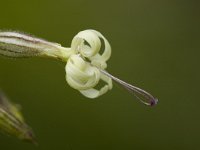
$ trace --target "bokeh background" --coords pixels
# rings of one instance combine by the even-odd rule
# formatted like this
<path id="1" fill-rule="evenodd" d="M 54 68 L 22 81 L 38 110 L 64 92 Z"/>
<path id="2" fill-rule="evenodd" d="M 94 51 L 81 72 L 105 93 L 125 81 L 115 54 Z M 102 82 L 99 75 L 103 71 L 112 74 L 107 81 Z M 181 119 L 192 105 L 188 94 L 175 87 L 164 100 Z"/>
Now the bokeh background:
<path id="1" fill-rule="evenodd" d="M 35 146 L 4 135 L 0 135 L 0 150 L 55 150 L 59 149 L 72 150 L 126 150 L 139 149 L 186 150 L 190 149 L 195 150 L 200 149 L 200 98 L 199 94 L 200 76 L 199 66 L 200 62 L 200 2 L 195 0 L 106 0 L 55 0 L 36 0 L 32 1 L 20 0 L 7 0 L 0 3 L 0 29 L 9 29 L 26 32 L 48 40 L 60 43 L 64 46 L 70 46 L 71 41 L 75 34 L 84 29 L 95 29 L 101 32 L 111 43 L 113 52 L 108 64 L 108 71 L 122 79 L 149 91 L 159 99 L 158 105 L 154 107 L 147 107 L 142 104 L 126 91 L 116 85 L 109 93 L 95 100 L 87 99 L 67 85 L 65 78 L 64 64 L 53 60 L 37 58 L 25 59 L 8 59 L 0 56 L 0 86 L 13 102 L 20 104 L 23 108 L 23 113 L 28 123 L 35 132 L 39 145 Z"/>

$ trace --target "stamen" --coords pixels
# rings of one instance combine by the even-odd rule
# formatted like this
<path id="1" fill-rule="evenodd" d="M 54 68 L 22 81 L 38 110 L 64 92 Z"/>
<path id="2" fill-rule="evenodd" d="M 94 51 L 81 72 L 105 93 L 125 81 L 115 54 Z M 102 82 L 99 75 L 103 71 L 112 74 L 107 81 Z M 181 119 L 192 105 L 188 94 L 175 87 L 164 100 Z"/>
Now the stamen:
<path id="1" fill-rule="evenodd" d="M 149 93 L 144 90 L 130 84 L 125 82 L 118 78 L 105 71 L 106 70 L 99 69 L 101 73 L 102 73 L 114 80 L 114 81 L 123 87 L 131 93 L 134 94 L 135 97 L 141 102 L 146 105 L 153 106 L 157 104 L 158 100 L 158 99 L 154 97 Z"/>

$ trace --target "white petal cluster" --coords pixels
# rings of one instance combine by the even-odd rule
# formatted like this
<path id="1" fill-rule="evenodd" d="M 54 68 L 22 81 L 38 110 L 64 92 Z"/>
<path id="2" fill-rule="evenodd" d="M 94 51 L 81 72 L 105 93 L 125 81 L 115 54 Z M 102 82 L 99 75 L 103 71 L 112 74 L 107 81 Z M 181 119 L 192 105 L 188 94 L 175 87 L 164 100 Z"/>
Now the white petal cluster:
<path id="1" fill-rule="evenodd" d="M 85 96 L 89 98 L 95 98 L 105 93 L 109 90 L 112 89 L 112 82 L 111 78 L 108 77 L 100 72 L 100 69 L 103 70 L 107 68 L 107 64 L 106 61 L 110 58 L 111 54 L 111 46 L 102 34 L 94 30 L 86 30 L 78 33 L 73 39 L 71 45 L 71 50 L 76 52 L 74 54 L 69 57 L 65 70 L 66 70 L 66 79 L 69 85 L 73 88 L 78 90 Z M 104 81 L 105 85 L 99 89 L 95 89 L 94 87 L 97 86 L 100 80 Z M 104 43 L 104 49 L 102 54 L 99 53 Z"/>

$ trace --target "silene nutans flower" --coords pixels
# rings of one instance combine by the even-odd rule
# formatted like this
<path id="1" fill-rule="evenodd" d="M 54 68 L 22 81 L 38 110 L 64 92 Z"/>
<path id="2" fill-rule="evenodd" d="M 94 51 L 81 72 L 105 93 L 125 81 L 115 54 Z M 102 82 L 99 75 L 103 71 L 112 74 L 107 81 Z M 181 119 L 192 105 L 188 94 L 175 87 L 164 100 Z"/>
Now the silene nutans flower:
<path id="1" fill-rule="evenodd" d="M 53 58 L 62 61 L 66 63 L 65 72 L 66 70 L 66 80 L 69 85 L 73 88 L 79 91 L 80 93 L 89 98 L 96 98 L 104 94 L 108 91 L 112 89 L 112 81 L 117 82 L 130 92 L 134 94 L 140 101 L 147 105 L 153 106 L 157 103 L 157 99 L 147 92 L 139 88 L 125 82 L 113 76 L 106 71 L 107 66 L 107 62 L 111 55 L 111 47 L 109 43 L 105 37 L 99 32 L 94 30 L 85 30 L 80 32 L 73 38 L 71 43 L 71 47 L 67 48 L 60 45 L 61 44 L 51 42 L 18 32 L 12 32 L 0 31 L 0 54 L 9 57 L 21 58 L 26 57 L 42 57 Z M 99 89 L 94 88 L 99 84 L 100 80 L 104 81 L 104 86 Z M 103 53 L 99 54 L 102 47 L 104 47 Z"/>

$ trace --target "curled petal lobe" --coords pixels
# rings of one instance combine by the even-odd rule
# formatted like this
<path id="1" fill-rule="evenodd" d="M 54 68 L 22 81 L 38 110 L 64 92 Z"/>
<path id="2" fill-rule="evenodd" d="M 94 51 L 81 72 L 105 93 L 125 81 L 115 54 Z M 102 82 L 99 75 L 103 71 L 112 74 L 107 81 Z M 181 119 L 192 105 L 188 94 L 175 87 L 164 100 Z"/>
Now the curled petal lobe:
<path id="1" fill-rule="evenodd" d="M 85 30 L 80 32 L 73 38 L 71 47 L 76 49 L 78 53 L 79 53 L 83 56 L 88 58 L 93 56 L 96 55 L 99 51 L 101 46 L 101 42 L 97 35 L 98 34 L 94 34 L 96 33 L 89 31 L 91 30 Z"/>
<path id="2" fill-rule="evenodd" d="M 89 89 L 85 90 L 80 90 L 81 93 L 85 96 L 89 98 L 95 98 L 100 96 L 106 93 L 107 91 L 112 89 L 112 79 L 108 77 L 103 74 L 101 74 L 101 80 L 102 80 L 107 84 L 102 87 L 100 88 L 102 89 L 98 90 L 94 88 Z"/>
<path id="3" fill-rule="evenodd" d="M 110 89 L 112 88 L 112 80 L 101 73 L 100 73 L 99 69 L 93 66 L 87 62 L 83 60 L 83 58 L 79 55 L 74 55 L 69 58 L 69 59 L 66 66 L 66 79 L 69 85 L 73 88 L 78 90 L 85 96 L 91 98 L 95 98 L 105 93 Z M 106 85 L 99 90 L 94 89 L 94 87 L 98 84 L 100 79 L 107 83 L 107 85 Z"/>
<path id="4" fill-rule="evenodd" d="M 69 85 L 74 88 L 78 90 L 83 90 L 91 88 L 95 86 L 96 86 L 99 81 L 100 77 L 100 72 L 97 68 L 90 65 L 86 62 L 78 55 L 74 55 L 70 57 L 68 61 L 65 70 L 66 68 L 66 79 Z"/>
<path id="5" fill-rule="evenodd" d="M 111 47 L 109 43 L 104 36 L 100 33 L 94 30 L 85 30 L 80 32 L 73 38 L 71 46 L 72 50 L 73 50 L 80 54 L 84 57 L 89 59 L 91 63 L 92 64 L 102 69 L 105 69 L 107 66 L 106 61 L 110 58 L 111 54 Z M 102 54 L 99 53 L 100 50 L 103 44 L 104 44 L 105 49 L 104 50 Z M 101 41 L 102 38 L 103 43 Z"/>

